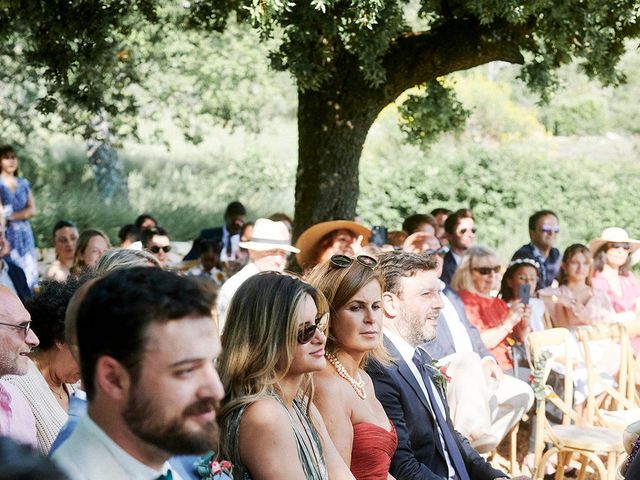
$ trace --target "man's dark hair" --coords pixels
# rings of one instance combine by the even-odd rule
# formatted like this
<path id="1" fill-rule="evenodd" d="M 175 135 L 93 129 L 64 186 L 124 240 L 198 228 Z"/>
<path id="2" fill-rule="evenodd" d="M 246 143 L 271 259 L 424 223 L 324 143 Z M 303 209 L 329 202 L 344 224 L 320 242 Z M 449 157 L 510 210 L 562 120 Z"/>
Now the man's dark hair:
<path id="1" fill-rule="evenodd" d="M 212 239 L 196 238 L 195 242 L 201 255 L 206 252 L 213 252 L 217 254 L 221 253 L 222 247 L 222 240 Z"/>
<path id="2" fill-rule="evenodd" d="M 0 464 L 2 467 L 0 470 L 0 480 L 38 480 L 42 479 L 53 480 L 66 480 L 70 478 L 50 459 L 41 455 L 39 452 L 27 445 L 19 443 L 8 437 L 0 437 Z"/>
<path id="3" fill-rule="evenodd" d="M 145 221 L 148 220 L 152 220 L 157 226 L 158 222 L 157 219 L 151 215 L 147 213 L 143 213 L 138 216 L 134 222 L 134 225 L 140 230 L 142 230 L 142 226 Z"/>
<path id="4" fill-rule="evenodd" d="M 148 248 L 153 236 L 157 235 L 160 236 L 165 236 L 169 237 L 168 233 L 163 227 L 158 226 L 145 229 L 140 232 L 140 240 L 144 248 Z"/>
<path id="5" fill-rule="evenodd" d="M 452 213 L 449 209 L 441 207 L 440 207 L 433 209 L 430 213 L 431 215 L 435 217 L 442 214 L 449 215 Z"/>
<path id="6" fill-rule="evenodd" d="M 417 231 L 419 226 L 425 223 L 431 225 L 434 229 L 437 229 L 437 223 L 434 217 L 430 215 L 426 214 L 415 214 L 410 216 L 405 219 L 402 225 L 402 229 L 409 235 Z"/>
<path id="7" fill-rule="evenodd" d="M 140 231 L 138 227 L 134 224 L 128 224 L 121 227 L 118 232 L 118 237 L 121 242 L 123 242 L 128 239 L 132 243 L 140 239 Z"/>
<path id="8" fill-rule="evenodd" d="M 65 343 L 65 315 L 68 304 L 72 296 L 84 281 L 71 276 L 66 282 L 50 281 L 44 282 L 36 296 L 26 301 L 25 307 L 30 314 L 32 322 L 31 327 L 39 340 L 38 350 L 46 351 L 54 347 L 56 342 Z"/>
<path id="9" fill-rule="evenodd" d="M 462 218 L 469 218 L 474 219 L 473 213 L 470 209 L 462 208 L 449 215 L 445 221 L 444 227 L 446 233 L 452 235 L 454 234 L 459 223 Z"/>
<path id="10" fill-rule="evenodd" d="M 132 377 L 132 382 L 136 382 L 140 372 L 141 358 L 146 348 L 146 334 L 151 324 L 162 324 L 191 317 L 210 317 L 214 298 L 191 279 L 155 268 L 137 267 L 130 269 L 116 270 L 98 281 L 90 287 L 78 311 L 77 324 L 78 341 L 83 385 L 90 401 L 95 395 L 95 370 L 97 362 L 102 356 L 110 356 L 122 364 Z"/>
<path id="11" fill-rule="evenodd" d="M 233 201 L 227 205 L 225 212 L 224 217 L 227 218 L 233 215 L 246 215 L 246 210 L 242 203 L 238 201 Z"/>
<path id="12" fill-rule="evenodd" d="M 77 229 L 77 227 L 74 222 L 73 222 L 69 220 L 64 220 L 64 219 L 56 222 L 53 227 L 52 232 L 52 237 L 55 237 L 56 232 L 61 229 L 64 228 L 73 228 Z"/>
<path id="13" fill-rule="evenodd" d="M 384 279 L 385 290 L 398 295 L 401 293 L 400 280 L 403 277 L 413 277 L 417 271 L 437 270 L 437 260 L 431 255 L 426 255 L 400 251 L 392 251 L 382 254 L 378 259 L 378 264 L 376 268 L 380 271 Z"/>
<path id="14" fill-rule="evenodd" d="M 554 216 L 558 221 L 558 217 L 554 211 L 548 210 L 541 210 L 536 212 L 529 217 L 528 225 L 529 231 L 535 231 L 539 219 L 545 216 L 550 215 Z"/>

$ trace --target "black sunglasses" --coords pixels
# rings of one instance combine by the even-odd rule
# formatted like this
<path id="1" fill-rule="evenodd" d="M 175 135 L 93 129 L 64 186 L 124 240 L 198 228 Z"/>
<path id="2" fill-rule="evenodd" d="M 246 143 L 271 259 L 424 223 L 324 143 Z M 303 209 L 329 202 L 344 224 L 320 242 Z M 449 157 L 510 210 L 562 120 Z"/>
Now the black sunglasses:
<path id="1" fill-rule="evenodd" d="M 162 250 L 166 253 L 167 253 L 172 250 L 170 249 L 172 248 L 171 245 L 168 245 L 163 247 L 157 246 L 152 246 L 147 249 L 152 253 L 156 254 L 160 252 L 160 250 Z"/>
<path id="2" fill-rule="evenodd" d="M 474 235 L 477 231 L 478 230 L 474 227 L 470 229 L 466 228 L 462 228 L 460 231 L 460 234 L 463 235 L 470 230 Z"/>
<path id="3" fill-rule="evenodd" d="M 614 248 L 614 249 L 618 248 L 622 248 L 626 250 L 630 250 L 630 244 L 625 242 L 612 242 L 610 243 L 609 244 L 609 248 Z"/>
<path id="4" fill-rule="evenodd" d="M 297 339 L 298 343 L 303 344 L 309 343 L 315 335 L 317 329 L 324 331 L 327 325 L 328 321 L 329 313 L 325 313 L 316 317 L 314 323 L 306 323 L 298 328 L 298 332 Z"/>
<path id="5" fill-rule="evenodd" d="M 497 273 L 499 273 L 501 269 L 501 266 L 497 265 L 499 266 L 491 267 L 477 267 L 472 269 L 477 272 L 481 275 L 488 275 L 492 272 Z"/>
<path id="6" fill-rule="evenodd" d="M 330 258 L 331 264 L 337 267 L 342 268 L 348 268 L 353 264 L 354 260 L 358 263 L 364 266 L 372 269 L 376 267 L 378 263 L 376 259 L 370 256 L 366 255 L 359 255 L 353 258 L 342 254 L 334 255 Z"/>
<path id="7" fill-rule="evenodd" d="M 437 249 L 427 249 L 424 253 L 427 255 L 431 255 L 436 254 L 441 255 L 445 255 L 448 253 L 449 249 L 448 247 L 444 246 L 440 248 L 436 250 Z"/>

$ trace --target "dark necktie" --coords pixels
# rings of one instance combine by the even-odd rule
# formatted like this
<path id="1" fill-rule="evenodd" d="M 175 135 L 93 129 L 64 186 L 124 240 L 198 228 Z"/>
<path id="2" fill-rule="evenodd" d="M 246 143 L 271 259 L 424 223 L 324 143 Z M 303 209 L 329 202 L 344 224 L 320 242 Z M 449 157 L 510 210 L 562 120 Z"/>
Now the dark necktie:
<path id="1" fill-rule="evenodd" d="M 434 392 L 430 376 L 426 364 L 427 359 L 423 356 L 418 348 L 413 356 L 413 361 L 421 375 L 423 379 L 435 417 L 445 442 L 447 452 L 455 470 L 457 475 L 460 480 L 469 480 L 468 474 L 457 444 L 447 421 L 438 405 L 436 398 L 437 393 Z"/>
<path id="2" fill-rule="evenodd" d="M 231 235 L 229 235 L 227 240 L 226 251 L 227 257 L 230 258 L 232 253 L 232 246 Z"/>
<path id="3" fill-rule="evenodd" d="M 167 473 L 163 474 L 156 478 L 156 480 L 173 480 L 172 470 L 168 470 Z"/>

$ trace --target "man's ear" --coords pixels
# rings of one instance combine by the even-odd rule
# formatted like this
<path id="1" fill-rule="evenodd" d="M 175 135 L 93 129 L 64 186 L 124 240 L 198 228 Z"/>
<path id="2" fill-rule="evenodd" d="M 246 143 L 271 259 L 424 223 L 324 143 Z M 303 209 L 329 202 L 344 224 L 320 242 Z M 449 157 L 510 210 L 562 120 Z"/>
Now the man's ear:
<path id="1" fill-rule="evenodd" d="M 130 374 L 122 364 L 112 357 L 106 355 L 99 358 L 96 364 L 94 381 L 97 389 L 103 392 L 104 395 L 113 400 L 124 400 L 128 399 L 131 385 L 131 381 Z"/>
<path id="2" fill-rule="evenodd" d="M 382 297 L 382 303 L 385 316 L 391 318 L 395 318 L 398 314 L 399 301 L 398 296 L 391 292 L 385 291 Z"/>

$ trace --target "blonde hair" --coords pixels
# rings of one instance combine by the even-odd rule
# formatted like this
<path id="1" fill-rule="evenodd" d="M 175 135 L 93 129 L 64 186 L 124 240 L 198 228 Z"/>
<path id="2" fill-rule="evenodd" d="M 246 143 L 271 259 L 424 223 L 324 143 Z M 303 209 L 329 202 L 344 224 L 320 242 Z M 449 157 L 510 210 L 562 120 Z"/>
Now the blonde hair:
<path id="1" fill-rule="evenodd" d="M 143 267 L 152 266 L 161 268 L 157 258 L 144 250 L 120 249 L 115 249 L 105 252 L 98 262 L 95 267 L 96 273 L 105 274 L 114 270 L 124 269 L 138 267 Z"/>
<path id="2" fill-rule="evenodd" d="M 475 292 L 475 288 L 473 282 L 471 273 L 475 265 L 474 259 L 492 257 L 498 260 L 496 253 L 488 247 L 480 245 L 470 247 L 465 253 L 451 281 L 450 287 L 457 291 L 464 290 Z"/>
<path id="3" fill-rule="evenodd" d="M 354 258 L 352 264 L 346 268 L 334 266 L 330 261 L 317 265 L 307 278 L 308 282 L 324 295 L 329 305 L 330 316 L 326 348 L 328 352 L 334 353 L 340 349 L 340 345 L 333 333 L 335 323 L 339 321 L 337 311 L 348 303 L 360 290 L 373 281 L 377 282 L 381 289 L 381 295 L 384 290 L 384 281 L 380 272 L 369 267 L 361 264 Z M 361 363 L 361 368 L 372 358 L 381 363 L 388 364 L 391 358 L 382 342 L 382 335 L 380 335 L 380 343 L 375 349 L 365 354 Z"/>
<path id="4" fill-rule="evenodd" d="M 299 321 L 304 300 L 308 294 L 314 301 L 320 315 L 328 312 L 328 306 L 323 295 L 312 286 L 295 277 L 275 272 L 264 272 L 251 277 L 243 283 L 232 298 L 222 339 L 223 354 L 219 368 L 220 377 L 227 393 L 221 410 L 221 423 L 223 427 L 233 411 L 246 406 L 263 397 L 280 394 L 278 383 L 290 370 L 296 350 Z M 309 399 L 308 409 L 313 395 L 313 388 L 310 372 L 304 376 L 299 393 Z"/>
<path id="5" fill-rule="evenodd" d="M 108 248 L 112 248 L 108 237 L 101 229 L 89 229 L 83 230 L 80 234 L 77 241 L 73 265 L 70 270 L 71 274 L 76 275 L 80 275 L 87 267 L 83 259 L 83 255 L 91 239 L 97 236 L 101 236 L 105 241 Z"/>

